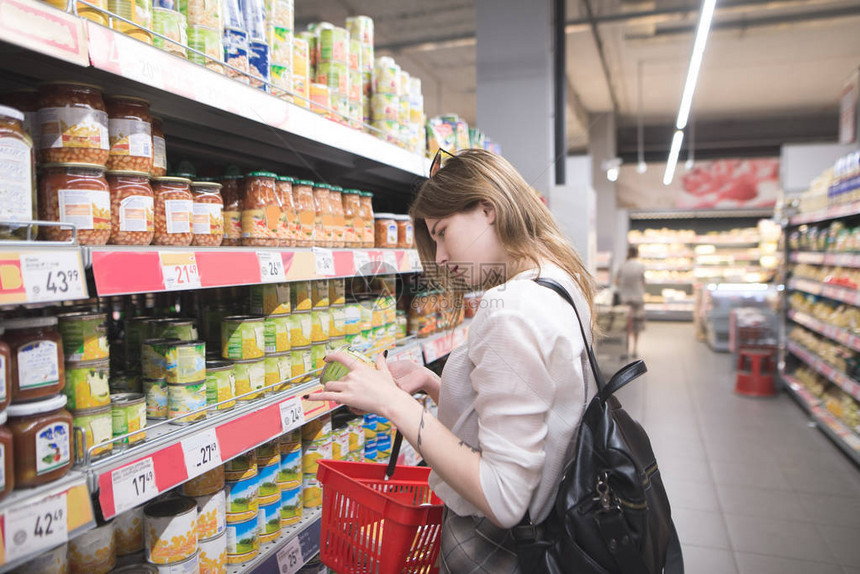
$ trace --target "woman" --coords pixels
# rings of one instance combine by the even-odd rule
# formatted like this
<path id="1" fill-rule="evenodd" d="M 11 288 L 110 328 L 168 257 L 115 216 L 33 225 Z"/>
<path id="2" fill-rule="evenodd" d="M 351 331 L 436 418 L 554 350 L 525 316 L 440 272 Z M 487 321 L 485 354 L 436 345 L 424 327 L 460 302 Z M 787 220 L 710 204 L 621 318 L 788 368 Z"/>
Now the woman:
<path id="1" fill-rule="evenodd" d="M 482 150 L 467 150 L 455 155 L 422 186 L 410 210 L 415 223 L 417 245 L 426 270 L 443 270 L 446 280 L 486 290 L 482 304 L 470 326 L 467 342 L 451 352 L 441 379 L 427 369 L 406 361 L 385 362 L 386 352 L 377 358 L 377 369 L 358 364 L 345 354 L 330 353 L 325 360 L 341 362 L 352 370 L 342 381 L 328 383 L 316 400 L 330 400 L 389 418 L 431 467 L 430 485 L 445 504 L 440 563 L 443 572 L 490 572 L 494 574 L 519 571 L 509 529 L 519 523 L 527 512 L 535 523 L 544 520 L 550 512 L 569 449 L 595 385 L 589 375 L 585 345 L 572 307 L 555 292 L 532 281 L 539 275 L 556 280 L 571 294 L 589 332 L 593 283 L 578 254 L 564 238 L 548 209 L 511 165 L 501 157 Z M 439 405 L 437 420 L 411 396 L 422 389 Z"/>
<path id="2" fill-rule="evenodd" d="M 627 259 L 618 269 L 615 282 L 618 291 L 621 304 L 629 306 L 632 315 L 631 348 L 633 357 L 638 357 L 638 341 L 639 335 L 645 328 L 644 296 L 645 292 L 645 266 L 638 258 L 638 248 L 634 244 L 628 247 Z"/>

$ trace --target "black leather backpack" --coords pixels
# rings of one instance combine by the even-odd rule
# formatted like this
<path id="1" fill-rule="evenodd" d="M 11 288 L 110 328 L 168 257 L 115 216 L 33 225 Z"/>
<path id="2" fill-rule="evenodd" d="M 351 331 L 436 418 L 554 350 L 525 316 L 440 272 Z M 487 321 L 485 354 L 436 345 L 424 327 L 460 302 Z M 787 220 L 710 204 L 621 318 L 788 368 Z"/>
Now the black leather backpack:
<path id="1" fill-rule="evenodd" d="M 534 525 L 527 514 L 513 531 L 522 572 L 532 574 L 660 574 L 683 574 L 684 569 L 680 543 L 672 520 L 670 506 L 650 442 L 644 429 L 626 413 L 613 393 L 646 372 L 645 364 L 640 360 L 625 366 L 606 383 L 599 369 L 591 346 L 586 343 L 589 362 L 599 390 L 587 407 L 577 437 L 573 458 L 566 464 L 552 512 L 544 522 Z M 570 296 L 562 286 L 553 280 L 540 278 L 536 282 L 557 292 L 575 309 L 583 339 L 587 341 L 579 314 Z"/>

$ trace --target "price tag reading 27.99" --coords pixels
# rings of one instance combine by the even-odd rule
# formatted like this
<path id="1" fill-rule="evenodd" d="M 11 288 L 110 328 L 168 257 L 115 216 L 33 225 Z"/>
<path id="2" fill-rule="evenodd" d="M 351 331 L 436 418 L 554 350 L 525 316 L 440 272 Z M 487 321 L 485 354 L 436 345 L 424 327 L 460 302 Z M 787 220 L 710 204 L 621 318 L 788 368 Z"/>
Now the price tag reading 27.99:
<path id="1" fill-rule="evenodd" d="M 15 505 L 5 512 L 4 539 L 6 551 L 6 563 L 38 552 L 43 549 L 58 545 L 68 540 L 67 515 L 68 511 L 66 494 L 55 495 L 30 505 Z"/>
<path id="2" fill-rule="evenodd" d="M 193 478 L 222 464 L 222 459 L 218 440 L 215 429 L 209 429 L 182 440 L 181 443 L 184 453 L 185 462 L 187 473 L 189 478 Z"/>
<path id="3" fill-rule="evenodd" d="M 161 261 L 164 286 L 166 290 L 183 290 L 201 288 L 201 283 L 198 266 L 196 260 L 196 256 L 194 252 L 177 252 L 163 251 L 159 253 Z"/>
<path id="4" fill-rule="evenodd" d="M 111 475 L 115 514 L 121 513 L 153 498 L 159 494 L 158 487 L 156 483 L 154 465 L 151 458 L 146 458 L 113 471 Z"/>

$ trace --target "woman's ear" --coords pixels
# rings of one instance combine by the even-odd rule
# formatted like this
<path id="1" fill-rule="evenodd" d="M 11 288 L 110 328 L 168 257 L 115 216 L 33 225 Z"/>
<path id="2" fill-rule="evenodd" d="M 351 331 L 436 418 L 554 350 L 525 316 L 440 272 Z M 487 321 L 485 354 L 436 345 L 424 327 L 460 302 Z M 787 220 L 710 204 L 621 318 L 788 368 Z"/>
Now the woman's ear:
<path id="1" fill-rule="evenodd" d="M 494 206 L 490 202 L 486 201 L 480 201 L 480 208 L 482 212 L 487 218 L 490 225 L 493 225 L 495 221 L 495 215 L 496 217 Z"/>

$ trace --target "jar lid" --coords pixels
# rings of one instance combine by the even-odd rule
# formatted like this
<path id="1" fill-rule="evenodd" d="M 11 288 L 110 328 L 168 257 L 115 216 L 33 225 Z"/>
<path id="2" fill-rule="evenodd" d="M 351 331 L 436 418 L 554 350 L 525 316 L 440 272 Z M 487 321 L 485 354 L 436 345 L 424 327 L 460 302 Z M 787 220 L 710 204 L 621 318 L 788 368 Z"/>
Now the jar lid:
<path id="1" fill-rule="evenodd" d="M 106 175 L 111 176 L 118 176 L 141 177 L 150 178 L 150 174 L 148 172 L 144 172 L 124 170 L 110 170 L 106 171 Z"/>
<path id="2" fill-rule="evenodd" d="M 134 101 L 139 103 L 143 103 L 149 106 L 150 102 L 146 99 L 134 96 L 116 95 L 105 95 L 104 98 L 106 100 L 121 101 Z"/>
<path id="3" fill-rule="evenodd" d="M 314 183 L 314 187 L 317 188 L 329 189 L 332 187 L 328 184 L 320 182 L 319 182 L 318 183 Z"/>
<path id="4" fill-rule="evenodd" d="M 357 194 L 359 193 L 358 190 L 349 188 L 351 189 L 343 189 L 343 194 Z"/>
<path id="5" fill-rule="evenodd" d="M 13 417 L 20 417 L 46 413 L 57 410 L 64 407 L 67 401 L 67 396 L 63 394 L 58 394 L 46 399 L 25 403 L 9 405 L 7 409 L 8 416 Z"/>
<path id="6" fill-rule="evenodd" d="M 121 393 L 115 393 L 110 395 L 111 405 L 126 406 L 141 402 L 146 398 L 144 394 L 140 393 L 126 392 Z"/>
<path id="7" fill-rule="evenodd" d="M 343 188 L 339 186 L 333 185 L 329 187 L 332 191 L 341 192 L 341 193 L 343 192 Z"/>
<path id="8" fill-rule="evenodd" d="M 8 416 L 5 410 L 1 412 L 0 413 L 0 426 L 5 425 L 7 421 Z"/>
<path id="9" fill-rule="evenodd" d="M 213 182 L 206 181 L 202 181 L 198 179 L 197 181 L 192 181 L 191 184 L 192 188 L 198 187 L 203 188 L 209 188 L 219 190 L 222 188 L 222 184 L 212 181 Z"/>
<path id="10" fill-rule="evenodd" d="M 278 181 L 284 181 L 292 183 L 296 183 L 296 179 L 291 176 L 282 176 L 284 175 L 278 176 Z"/>
<path id="11" fill-rule="evenodd" d="M 100 92 L 103 91 L 101 87 L 97 85 L 84 83 L 68 80 L 58 80 L 60 81 L 55 81 L 40 83 L 38 87 L 65 86 L 69 86 L 90 89 L 96 90 Z"/>
<path id="12" fill-rule="evenodd" d="M 310 180 L 298 180 L 294 183 L 301 185 L 314 186 L 314 182 Z"/>
<path id="13" fill-rule="evenodd" d="M 232 362 L 219 359 L 215 360 L 206 360 L 206 367 L 207 373 L 214 372 L 218 372 L 232 368 Z"/>
<path id="14" fill-rule="evenodd" d="M 247 174 L 246 173 L 246 177 L 259 177 L 277 179 L 277 174 L 271 172 L 263 171 L 255 171 Z"/>
<path id="15" fill-rule="evenodd" d="M 191 511 L 192 509 L 196 510 L 197 504 L 195 500 L 183 497 L 177 497 L 158 501 L 147 504 L 144 508 L 144 515 L 152 517 L 164 517 L 179 516 Z"/>
<path id="16" fill-rule="evenodd" d="M 77 168 L 98 170 L 104 173 L 105 169 L 105 166 L 97 164 L 70 162 L 59 162 L 55 163 L 45 163 L 38 166 L 42 169 L 61 168 Z"/>
<path id="17" fill-rule="evenodd" d="M 226 174 L 220 177 L 221 180 L 240 180 L 244 179 L 244 176 L 240 174 Z"/>
<path id="18" fill-rule="evenodd" d="M 24 116 L 23 112 L 11 107 L 7 106 L 0 106 L 0 116 L 5 116 L 13 119 L 19 121 L 24 122 Z"/>
<path id="19" fill-rule="evenodd" d="M 3 326 L 8 330 L 12 330 L 30 328 L 47 327 L 57 325 L 58 321 L 56 317 L 32 317 L 30 318 L 11 319 L 3 322 Z"/>
<path id="20" fill-rule="evenodd" d="M 368 192 L 362 191 L 360 193 L 362 197 L 368 197 L 372 198 L 374 194 L 372 192 Z"/>
<path id="21" fill-rule="evenodd" d="M 212 183 L 218 183 L 218 178 L 212 177 L 199 177 L 194 180 L 195 182 Z"/>
<path id="22" fill-rule="evenodd" d="M 396 220 L 397 216 L 395 214 L 391 213 L 378 213 L 374 214 L 374 219 L 392 219 Z"/>
<path id="23" fill-rule="evenodd" d="M 152 181 L 156 182 L 167 183 L 183 183 L 189 185 L 191 184 L 192 180 L 189 178 L 177 176 L 164 176 L 152 178 Z"/>

